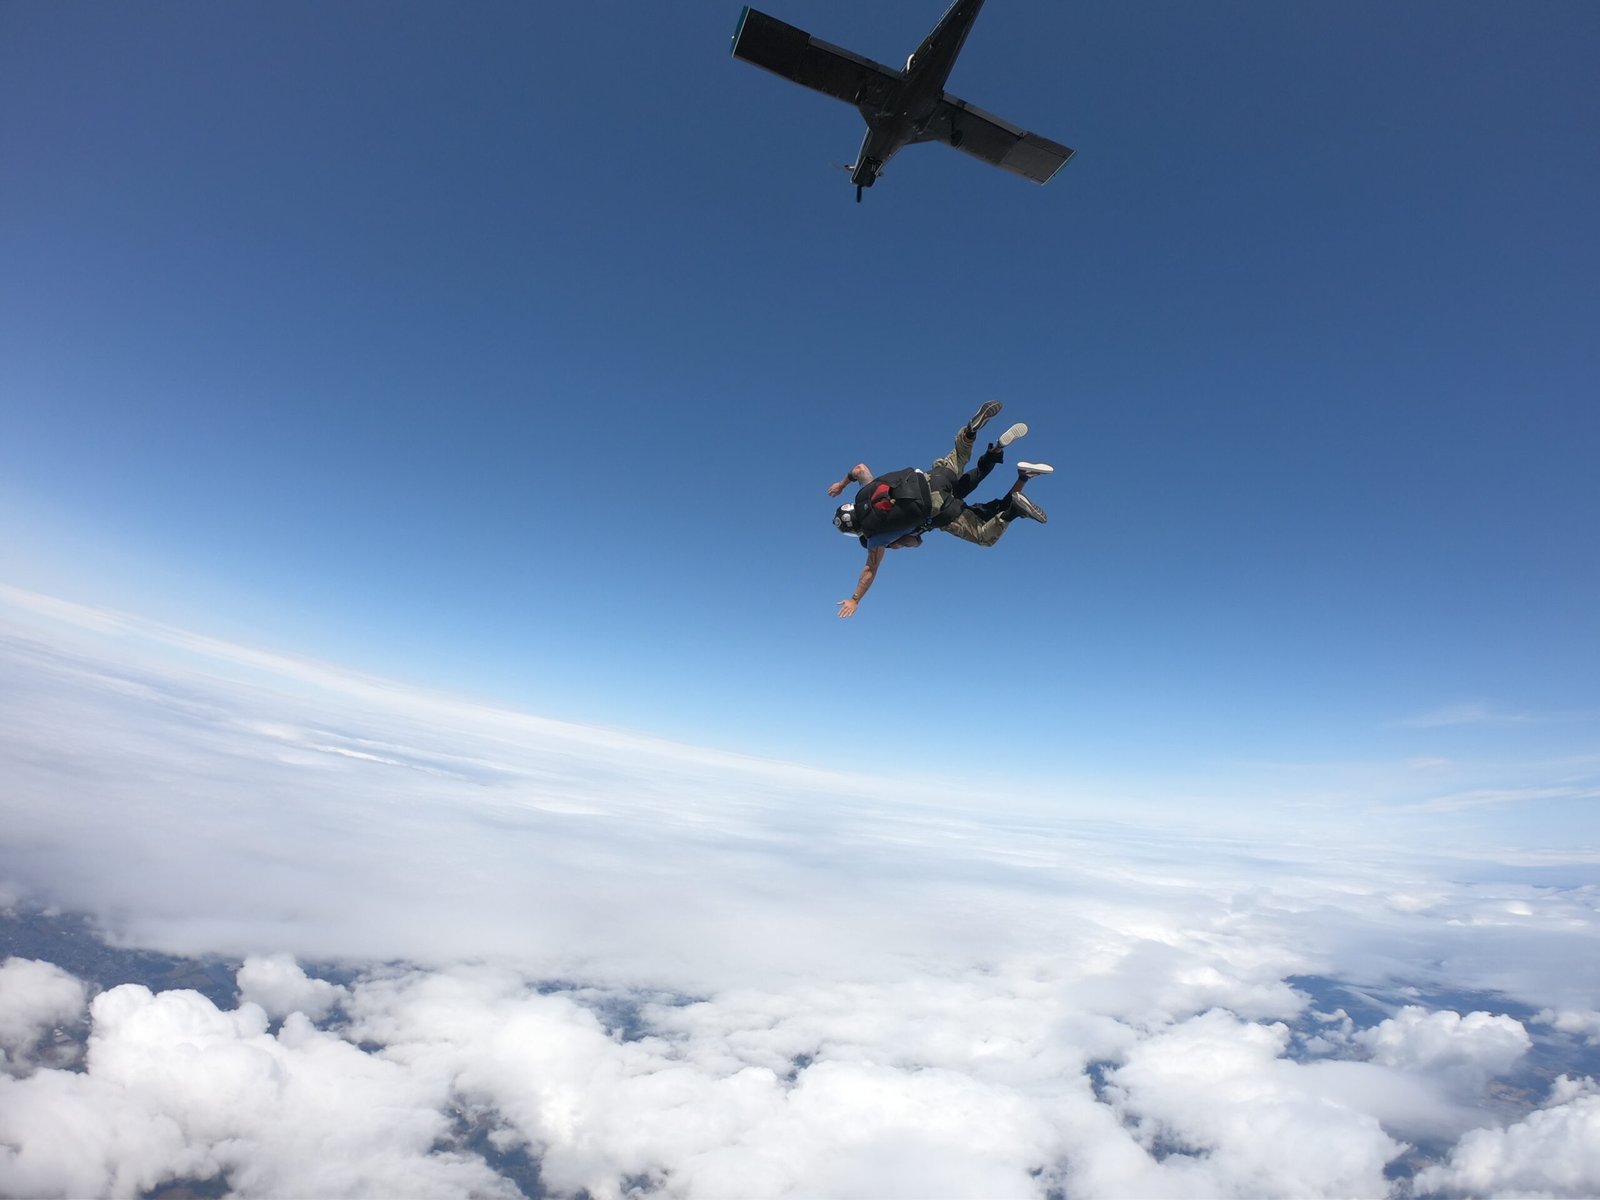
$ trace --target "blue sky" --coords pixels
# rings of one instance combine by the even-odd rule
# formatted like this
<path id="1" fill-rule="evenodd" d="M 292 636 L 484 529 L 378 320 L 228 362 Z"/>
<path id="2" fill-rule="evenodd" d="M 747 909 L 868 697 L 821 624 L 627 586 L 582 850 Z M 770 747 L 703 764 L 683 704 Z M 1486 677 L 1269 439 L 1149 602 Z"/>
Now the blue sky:
<path id="1" fill-rule="evenodd" d="M 1596 504 L 1600 9 L 1592 4 L 988 4 L 949 83 L 957 95 L 1080 151 L 1043 189 L 936 146 L 907 149 L 859 206 L 843 173 L 862 136 L 852 111 L 728 57 L 738 4 L 13 3 L 0 5 L 0 929 L 32 907 L 85 915 L 115 945 L 236 962 L 237 999 L 76 977 L 57 948 L 1 949 L 0 1118 L 23 1152 L 0 1156 L 0 1192 L 86 1194 L 206 1181 L 270 1194 L 350 1194 L 391 1178 L 441 1194 L 518 1195 L 462 1125 L 523 1156 L 551 1194 L 1027 1196 L 1595 1194 L 1600 1119 L 1596 804 L 1600 801 Z M 987 397 L 1033 428 L 1021 449 L 1058 467 L 1029 490 L 1053 515 L 986 552 L 947 538 L 890 558 L 856 620 L 834 618 L 864 556 L 832 531 L 826 485 L 853 464 L 926 465 Z M 899 62 L 938 17 L 939 0 L 766 0 L 775 15 L 881 61 Z"/>
<path id="2" fill-rule="evenodd" d="M 855 113 L 727 57 L 738 5 L 5 4 L 0 13 L 0 521 L 0 578 L 14 585 L 570 719 L 828 765 L 937 766 L 962 776 L 1199 795 L 1386 789 L 1414 800 L 1557 789 L 1542 812 L 1562 840 L 1591 829 L 1600 697 L 1595 696 L 1600 242 L 1593 215 L 1600 11 L 1591 4 L 1064 5 L 998 0 L 984 11 L 949 84 L 954 93 L 1080 151 L 1042 190 L 937 146 L 908 149 L 859 206 L 841 172 L 861 137 Z M 891 558 L 855 621 L 833 619 L 863 556 L 831 531 L 825 485 L 861 458 L 878 470 L 930 462 L 976 403 L 991 396 L 1033 428 L 1024 450 L 1059 469 L 1031 490 L 1053 515 L 987 552 L 945 538 Z M 788 0 L 774 14 L 870 57 L 898 63 L 939 15 L 937 2 Z M 886 740 L 863 714 L 874 688 L 915 695 L 916 719 Z"/>

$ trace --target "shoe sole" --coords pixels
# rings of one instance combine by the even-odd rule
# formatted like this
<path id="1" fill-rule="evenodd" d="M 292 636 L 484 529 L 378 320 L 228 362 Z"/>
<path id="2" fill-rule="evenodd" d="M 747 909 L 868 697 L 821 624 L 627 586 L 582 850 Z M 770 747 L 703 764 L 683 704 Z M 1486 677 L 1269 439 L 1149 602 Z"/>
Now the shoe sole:
<path id="1" fill-rule="evenodd" d="M 1026 435 L 1029 427 L 1023 423 L 1016 423 L 1003 432 L 996 441 L 996 445 L 1003 448 L 1007 446 L 1012 442 Z"/>
<path id="2" fill-rule="evenodd" d="M 1044 510 L 1034 502 L 1018 493 L 1013 499 L 1013 503 L 1021 514 L 1042 524 L 1047 523 L 1048 517 Z"/>
<path id="3" fill-rule="evenodd" d="M 968 424 L 967 428 L 971 429 L 975 433 L 996 416 L 1002 409 L 1002 402 L 990 400 L 984 403 Z"/>
<path id="4" fill-rule="evenodd" d="M 1050 464 L 1019 462 L 1017 466 L 1019 474 L 1028 477 L 1033 477 L 1053 473 L 1054 468 Z"/>

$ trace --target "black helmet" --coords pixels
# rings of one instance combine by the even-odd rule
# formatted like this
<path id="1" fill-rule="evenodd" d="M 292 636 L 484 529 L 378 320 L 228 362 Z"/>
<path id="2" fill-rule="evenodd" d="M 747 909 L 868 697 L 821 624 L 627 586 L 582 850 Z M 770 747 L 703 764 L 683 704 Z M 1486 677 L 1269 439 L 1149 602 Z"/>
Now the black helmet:
<path id="1" fill-rule="evenodd" d="M 855 526 L 853 503 L 846 503 L 839 506 L 834 515 L 833 522 L 837 530 L 846 536 L 857 537 L 858 531 Z"/>

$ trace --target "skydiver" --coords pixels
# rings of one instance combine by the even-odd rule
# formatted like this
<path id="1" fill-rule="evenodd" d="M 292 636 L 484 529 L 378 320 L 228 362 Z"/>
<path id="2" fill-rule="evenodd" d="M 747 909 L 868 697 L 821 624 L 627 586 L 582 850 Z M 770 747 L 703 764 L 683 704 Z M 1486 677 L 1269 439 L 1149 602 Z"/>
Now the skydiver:
<path id="1" fill-rule="evenodd" d="M 1004 457 L 1004 448 L 1027 432 L 1026 424 L 1014 424 L 991 443 L 971 470 L 967 469 L 978 431 L 1002 409 L 999 401 L 987 401 L 956 434 L 952 452 L 934 463 L 927 472 L 912 467 L 876 478 L 865 464 L 856 464 L 843 479 L 829 485 L 827 494 L 836 498 L 852 483 L 860 485 L 855 501 L 840 505 L 834 515 L 834 525 L 841 533 L 856 538 L 867 550 L 867 560 L 851 598 L 838 601 L 840 619 L 852 617 L 876 576 L 886 550 L 920 547 L 923 533 L 936 528 L 981 546 L 993 546 L 1019 515 L 1045 524 L 1048 514 L 1021 491 L 1029 479 L 1054 471 L 1050 464 L 1019 462 L 1017 479 L 1005 496 L 969 507 L 964 500 Z"/>

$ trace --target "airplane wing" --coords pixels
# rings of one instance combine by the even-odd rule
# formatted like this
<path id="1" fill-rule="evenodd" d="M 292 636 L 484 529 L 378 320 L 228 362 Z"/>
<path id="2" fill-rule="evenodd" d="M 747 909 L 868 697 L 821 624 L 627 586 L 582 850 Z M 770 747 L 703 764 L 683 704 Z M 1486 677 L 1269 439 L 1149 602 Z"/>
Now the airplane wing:
<path id="1" fill-rule="evenodd" d="M 1051 140 L 1023 130 L 958 98 L 945 94 L 918 141 L 941 141 L 975 157 L 1042 184 L 1048 181 L 1076 152 Z"/>
<path id="2" fill-rule="evenodd" d="M 857 106 L 873 104 L 901 82 L 900 72 L 810 36 L 804 31 L 746 6 L 733 39 L 732 56 L 769 70 L 792 81 Z"/>

